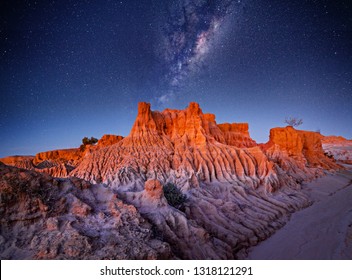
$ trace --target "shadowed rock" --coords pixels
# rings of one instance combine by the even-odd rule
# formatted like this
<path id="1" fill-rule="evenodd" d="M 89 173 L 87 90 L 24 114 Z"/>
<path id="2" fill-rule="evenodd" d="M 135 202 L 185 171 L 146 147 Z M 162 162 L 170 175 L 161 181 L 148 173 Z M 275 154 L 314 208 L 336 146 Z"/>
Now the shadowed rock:
<path id="1" fill-rule="evenodd" d="M 132 205 L 127 205 L 117 198 L 110 189 L 100 185 L 94 185 L 76 178 L 61 180 L 54 179 L 48 175 L 7 166 L 0 163 L 0 259 L 147 259 L 168 258 L 172 257 L 169 245 L 154 238 L 151 225 L 143 219 Z"/>
<path id="2" fill-rule="evenodd" d="M 333 158 L 338 161 L 348 164 L 352 164 L 352 140 L 345 139 L 344 137 L 338 136 L 322 136 L 321 140 L 323 144 L 323 148 L 325 152 L 329 157 Z"/>

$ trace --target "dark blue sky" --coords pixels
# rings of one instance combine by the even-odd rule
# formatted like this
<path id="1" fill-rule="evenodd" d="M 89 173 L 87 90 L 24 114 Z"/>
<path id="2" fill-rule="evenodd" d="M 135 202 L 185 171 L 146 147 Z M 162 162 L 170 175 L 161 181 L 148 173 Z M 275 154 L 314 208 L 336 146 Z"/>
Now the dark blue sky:
<path id="1" fill-rule="evenodd" d="M 216 113 L 218 122 L 249 122 L 252 137 L 259 142 L 267 142 L 270 127 L 284 126 L 283 120 L 288 116 L 296 116 L 304 119 L 301 129 L 319 130 L 326 135 L 334 134 L 352 138 L 352 1 L 244 1 L 217 0 L 209 1 L 126 1 L 58 1 L 2 1 L 0 5 L 0 128 L 1 134 L 0 157 L 17 154 L 31 154 L 52 149 L 79 146 L 83 136 L 99 137 L 108 133 L 127 136 L 137 113 L 137 101 L 152 102 L 152 109 L 185 108 L 190 101 L 199 102 L 204 112 Z"/>

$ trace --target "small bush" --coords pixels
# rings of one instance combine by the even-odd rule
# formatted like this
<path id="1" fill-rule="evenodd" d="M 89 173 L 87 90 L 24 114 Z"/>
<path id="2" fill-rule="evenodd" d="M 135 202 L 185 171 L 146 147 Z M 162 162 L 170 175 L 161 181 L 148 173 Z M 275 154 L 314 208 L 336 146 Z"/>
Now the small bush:
<path id="1" fill-rule="evenodd" d="M 88 145 L 92 145 L 97 143 L 98 141 L 98 139 L 93 137 L 89 138 L 88 137 L 84 137 L 82 140 L 82 143 L 79 148 L 82 153 L 85 149 L 87 144 Z"/>
<path id="2" fill-rule="evenodd" d="M 186 197 L 175 185 L 171 183 L 167 183 L 167 184 L 163 186 L 164 195 L 166 199 L 168 202 L 168 204 L 176 208 L 181 208 L 179 207 L 186 201 Z"/>
<path id="3" fill-rule="evenodd" d="M 88 137 L 84 137 L 82 140 L 83 145 L 94 144 L 98 142 L 98 139 L 93 137 L 89 138 Z"/>

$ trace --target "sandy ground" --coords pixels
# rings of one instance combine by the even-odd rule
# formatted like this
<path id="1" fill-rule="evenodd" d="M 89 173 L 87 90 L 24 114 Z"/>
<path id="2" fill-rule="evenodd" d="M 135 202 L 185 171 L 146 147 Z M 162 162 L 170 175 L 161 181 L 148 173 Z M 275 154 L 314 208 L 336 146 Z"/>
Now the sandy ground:
<path id="1" fill-rule="evenodd" d="M 249 250 L 248 259 L 255 259 L 259 260 L 272 259 L 352 259 L 352 165 L 344 165 L 349 169 L 339 172 L 334 175 L 329 175 L 303 186 L 304 190 L 308 192 L 314 201 L 313 205 L 307 208 L 293 214 L 289 222 L 282 228 L 269 238 Z"/>

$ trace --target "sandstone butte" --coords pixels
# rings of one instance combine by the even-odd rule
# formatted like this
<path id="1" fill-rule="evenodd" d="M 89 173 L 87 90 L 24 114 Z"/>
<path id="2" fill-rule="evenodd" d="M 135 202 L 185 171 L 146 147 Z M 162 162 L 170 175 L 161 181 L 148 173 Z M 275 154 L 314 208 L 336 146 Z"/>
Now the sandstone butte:
<path id="1" fill-rule="evenodd" d="M 33 157 L 8 157 L 0 160 L 7 165 L 0 165 L 1 177 L 1 194 L 9 200 L 1 203 L 2 239 L 0 254 L 2 258 L 160 258 L 205 259 L 230 259 L 244 257 L 247 248 L 265 239 L 286 223 L 290 213 L 307 206 L 311 203 L 307 195 L 301 191 L 301 183 L 341 168 L 322 148 L 323 136 L 315 132 L 297 130 L 291 127 L 270 129 L 269 141 L 265 144 L 258 144 L 250 137 L 247 123 L 216 124 L 215 115 L 203 113 L 198 103 L 191 103 L 183 110 L 152 111 L 148 102 L 138 104 L 138 114 L 128 137 L 104 135 L 97 144 L 82 148 L 42 152 Z M 181 210 L 170 206 L 165 198 L 162 187 L 165 183 L 172 183 L 188 197 Z M 62 238 L 56 240 L 57 248 L 68 248 L 69 244 L 75 244 L 77 251 L 69 252 L 62 249 L 52 252 L 48 248 L 54 234 L 62 234 Z M 125 243 L 126 234 L 137 240 L 132 253 L 127 253 Z M 108 227 L 112 222 L 117 229 L 112 232 Z M 128 225 L 128 231 L 119 231 L 122 225 Z M 81 218 L 67 218 L 70 213 Z M 106 236 L 110 236 L 117 241 L 110 242 Z M 21 210 L 15 215 L 16 206 Z M 107 219 L 106 215 L 117 219 Z"/>

